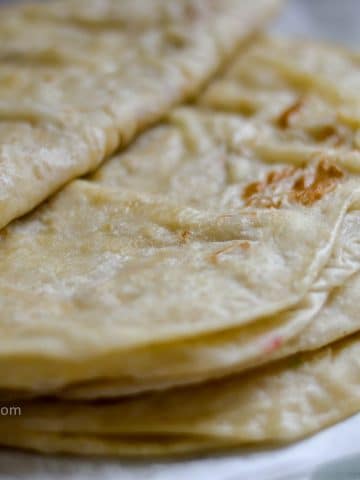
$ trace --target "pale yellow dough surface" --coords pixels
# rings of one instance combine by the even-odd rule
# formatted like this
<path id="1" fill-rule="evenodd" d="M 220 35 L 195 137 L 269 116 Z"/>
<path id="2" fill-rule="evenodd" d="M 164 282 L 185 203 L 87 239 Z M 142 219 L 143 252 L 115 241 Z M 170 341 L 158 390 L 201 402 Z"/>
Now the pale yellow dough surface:
<path id="1" fill-rule="evenodd" d="M 219 2 L 208 0 L 88 0 L 84 2 L 63 0 L 59 2 L 50 2 L 2 8 L 0 13 L 0 228 L 33 208 L 68 181 L 96 168 L 113 151 L 128 144 L 137 133 L 160 118 L 175 103 L 194 95 L 201 86 L 251 33 L 262 25 L 278 4 L 278 0 L 256 0 L 250 3 L 240 0 L 226 0 Z"/>
<path id="2" fill-rule="evenodd" d="M 318 46 L 262 39 L 224 75 L 240 87 L 251 78 L 253 102 L 264 99 L 260 107 L 244 114 L 225 111 L 227 104 L 214 106 L 210 94 L 222 80 L 212 85 L 197 106 L 177 109 L 160 125 L 140 137 L 127 151 L 109 161 L 91 179 L 76 181 L 28 217 L 13 223 L 1 234 L 0 290 L 1 294 L 0 385 L 2 389 L 44 393 L 71 386 L 63 395 L 91 396 L 124 394 L 192 382 L 241 370 L 293 351 L 308 349 L 297 344 L 299 333 L 313 323 L 330 293 L 359 269 L 358 129 L 355 121 L 339 121 L 340 113 L 348 106 L 351 90 L 339 91 L 337 100 L 318 93 L 315 80 L 324 77 L 322 58 L 334 63 L 333 77 L 357 78 L 358 62 L 352 55 Z M 281 94 L 288 100 L 277 111 L 269 93 Z M 261 143 L 264 134 L 274 143 L 268 152 L 269 142 Z M 302 105 L 295 109 L 294 101 L 301 96 Z M 280 56 L 286 67 L 279 67 L 276 55 Z M 304 80 L 303 68 L 314 83 Z M 354 89 L 352 106 L 356 106 L 357 97 Z M 267 52 L 276 58 L 269 63 Z"/>
<path id="3" fill-rule="evenodd" d="M 327 47 L 265 39 L 258 42 L 206 91 L 197 105 L 176 109 L 162 123 L 140 137 L 127 151 L 113 158 L 89 178 L 72 182 L 67 188 L 29 216 L 10 225 L 1 235 L 2 260 L 0 264 L 0 386 L 8 393 L 42 394 L 54 393 L 80 399 L 78 403 L 61 400 L 23 400 L 21 417 L 10 417 L 0 422 L 0 442 L 4 445 L 35 449 L 39 451 L 128 455 L 164 455 L 296 440 L 338 421 L 360 410 L 359 333 L 336 344 L 331 343 L 359 330 L 358 294 L 360 278 L 359 199 L 359 60 L 355 55 Z M 234 375 L 208 383 L 88 404 L 80 398 L 120 395 L 204 380 L 230 373 Z M 278 359 L 277 363 L 239 374 L 241 370 Z M 56 8 L 48 16 L 58 15 Z"/>
<path id="4" fill-rule="evenodd" d="M 359 334 L 352 338 L 319 350 L 314 353 L 295 356 L 257 371 L 205 385 L 150 394 L 126 400 L 95 404 L 58 402 L 30 402 L 18 403 L 22 409 L 22 416 L 8 418 L 0 423 L 0 437 L 3 444 L 50 452 L 59 451 L 73 453 L 131 455 L 135 456 L 181 454 L 248 445 L 288 442 L 301 438 L 357 412 L 360 407 L 360 395 Z M 360 275 L 356 274 L 328 301 L 318 323 L 333 322 L 336 316 L 346 328 L 359 318 L 357 295 L 360 284 Z"/>

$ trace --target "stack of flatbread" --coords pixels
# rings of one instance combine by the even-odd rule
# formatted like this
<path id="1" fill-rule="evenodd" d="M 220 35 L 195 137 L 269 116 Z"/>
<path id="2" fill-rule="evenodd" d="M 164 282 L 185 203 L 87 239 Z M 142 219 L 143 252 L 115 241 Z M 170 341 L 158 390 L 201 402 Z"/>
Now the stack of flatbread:
<path id="1" fill-rule="evenodd" d="M 281 443 L 298 439 L 360 411 L 360 308 L 357 295 L 360 287 L 360 56 L 335 47 L 250 35 L 257 31 L 279 3 L 273 0 L 64 0 L 4 9 L 0 18 L 0 264 L 0 445 L 50 452 L 136 456 L 169 455 Z M 21 415 L 10 415 L 13 405 L 21 409 Z"/>

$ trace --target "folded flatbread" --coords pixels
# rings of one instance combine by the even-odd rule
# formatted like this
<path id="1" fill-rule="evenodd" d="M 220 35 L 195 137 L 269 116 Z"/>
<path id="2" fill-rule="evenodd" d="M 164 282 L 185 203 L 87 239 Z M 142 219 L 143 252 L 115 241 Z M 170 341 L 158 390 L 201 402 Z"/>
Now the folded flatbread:
<path id="1" fill-rule="evenodd" d="M 297 440 L 360 410 L 359 327 L 360 314 L 357 299 L 360 284 L 359 257 L 359 59 L 354 55 L 326 47 L 262 39 L 203 95 L 198 105 L 175 110 L 160 125 L 141 136 L 130 149 L 108 162 L 91 178 L 75 181 L 28 217 L 12 223 L 1 233 L 0 296 L 1 300 L 0 385 L 6 393 L 53 394 L 79 398 L 77 402 L 51 398 L 17 401 L 22 416 L 1 416 L 0 444 L 49 452 L 140 456 L 182 454 L 249 445 L 275 444 Z M 110 397 L 230 375 L 213 381 L 125 398 L 86 402 L 82 398 Z M 260 367 L 240 374 L 240 370 L 266 363 Z M 1 408 L 14 406 L 3 401 Z"/>
<path id="2" fill-rule="evenodd" d="M 303 351 L 314 350 L 344 337 L 360 329 L 360 318 L 355 315 L 350 324 L 337 315 L 329 319 L 324 314 L 324 307 L 333 294 L 351 277 L 360 271 L 360 211 L 356 209 L 349 212 L 345 218 L 331 258 L 305 296 L 298 304 L 290 309 L 262 319 L 244 328 L 235 328 L 190 340 L 171 342 L 152 348 L 139 348 L 136 353 L 127 358 L 126 374 L 71 386 L 56 395 L 69 398 L 91 399 L 108 398 L 151 390 L 168 388 L 186 383 L 199 382 L 231 374 Z"/>
<path id="3" fill-rule="evenodd" d="M 359 58 L 355 54 L 324 45 L 281 41 L 267 38 L 256 43 L 233 64 L 225 76 L 212 83 L 199 104 L 211 109 L 211 118 L 204 113 L 201 118 L 188 111 L 174 114 L 172 118 L 182 129 L 187 142 L 197 153 L 190 165 L 184 163 L 180 154 L 176 158 L 176 129 L 159 129 L 142 141 L 143 162 L 137 149 L 110 161 L 94 177 L 103 184 L 152 192 L 160 191 L 193 205 L 208 203 L 211 207 L 226 203 L 238 206 L 242 187 L 251 173 L 282 162 L 296 166 L 315 158 L 328 158 L 354 172 L 359 172 L 359 96 L 357 88 L 359 80 Z M 339 240 L 330 260 L 301 302 L 290 310 L 268 317 L 248 328 L 238 328 L 208 336 L 201 336 L 193 340 L 159 345 L 156 349 L 138 349 L 133 366 L 126 362 L 128 373 L 117 379 L 111 378 L 71 388 L 62 393 L 67 396 L 91 397 L 124 395 L 148 389 L 163 388 L 191 381 L 198 381 L 236 371 L 303 349 L 299 332 L 312 321 L 318 322 L 317 313 L 333 290 L 359 269 L 359 234 L 358 213 L 355 208 L 345 220 Z M 223 189 L 222 169 L 204 151 L 217 152 L 220 138 L 226 138 L 227 144 L 226 171 L 228 188 Z M 152 174 L 152 163 L 165 165 L 169 156 L 172 160 L 165 175 Z M 341 327 L 332 335 L 333 324 L 319 336 L 335 339 L 341 337 Z M 265 189 L 267 182 L 265 172 L 263 184 L 252 184 L 253 189 Z M 213 110 L 227 112 L 226 116 L 214 115 Z M 244 123 L 240 123 L 239 112 L 248 120 Z M 192 171 L 190 183 L 184 176 Z M 319 344 L 316 336 L 313 340 L 314 348 Z M 266 198 L 265 204 L 271 202 L 273 198 Z M 219 202 L 219 191 L 223 194 Z M 243 155 L 239 162 L 239 152 Z"/>
<path id="4" fill-rule="evenodd" d="M 359 361 L 360 339 L 358 335 L 310 354 L 296 355 L 257 371 L 224 380 L 195 387 L 170 390 L 119 401 L 92 404 L 55 401 L 26 402 L 16 404 L 22 411 L 22 416 L 4 417 L 0 424 L 0 442 L 5 445 L 27 448 L 48 452 L 66 452 L 86 454 L 107 454 L 141 456 L 182 454 L 241 446 L 275 444 L 291 441 L 301 438 L 357 412 L 360 408 L 360 366 Z M 328 322 L 352 328 L 354 321 L 358 329 L 360 314 L 357 298 L 360 285 L 360 274 L 355 274 L 328 301 L 319 318 L 319 322 L 323 327 Z M 310 329 L 303 337 L 303 341 L 312 342 Z"/>
<path id="5" fill-rule="evenodd" d="M 278 4 L 278 0 L 256 0 L 251 3 L 239 0 L 226 0 L 219 2 L 208 0 L 102 0 L 73 1 L 63 0 L 2 8 L 0 22 L 0 228 L 15 218 L 29 211 L 68 181 L 97 167 L 105 157 L 119 147 L 123 147 L 143 128 L 161 117 L 175 103 L 193 95 L 245 38 L 261 25 Z"/>
<path id="6" fill-rule="evenodd" d="M 226 74 L 212 83 L 199 101 L 203 111 L 178 110 L 170 116 L 173 127 L 154 129 L 125 154 L 108 162 L 95 176 L 96 181 L 114 188 L 122 187 L 139 191 L 160 192 L 187 204 L 221 208 L 225 205 L 239 206 L 243 189 L 254 175 L 261 177 L 263 182 L 250 183 L 253 193 L 249 200 L 258 204 L 257 189 L 264 196 L 262 205 L 276 207 L 276 185 L 293 174 L 292 168 L 317 159 L 327 159 L 355 173 L 359 172 L 360 64 L 358 55 L 328 46 L 263 38 L 256 42 L 233 63 Z M 305 296 L 294 308 L 264 318 L 248 328 L 234 328 L 194 339 L 161 344 L 156 347 L 138 349 L 133 365 L 128 357 L 122 375 L 72 387 L 66 390 L 62 395 L 95 398 L 121 395 L 199 381 L 237 371 L 302 350 L 319 347 L 324 339 L 337 340 L 350 331 L 331 324 L 322 327 L 311 343 L 302 343 L 301 331 L 311 323 L 318 323 L 318 314 L 329 295 L 351 275 L 359 270 L 359 208 L 355 206 L 347 215 L 331 258 Z M 178 134 L 179 128 L 188 150 L 193 152 L 191 163 L 183 161 Z M 293 167 L 274 176 L 273 167 L 283 162 Z M 214 161 L 221 157 L 226 167 Z M 226 138 L 225 155 L 222 149 Z"/>
<path id="7" fill-rule="evenodd" d="M 1 297 L 0 388 L 44 394 L 75 385 L 64 395 L 91 396 L 124 394 L 201 380 L 241 370 L 287 353 L 287 343 L 294 340 L 295 351 L 307 349 L 296 344 L 296 338 L 316 317 L 330 293 L 359 269 L 358 212 L 358 133 L 356 122 L 342 121 L 337 113 L 348 107 L 349 90 L 341 101 L 334 102 L 301 80 L 289 81 L 277 64 L 258 60 L 259 51 L 268 49 L 274 56 L 278 48 L 286 65 L 298 72 L 295 58 L 328 56 L 336 67 L 333 74 L 356 78 L 357 64 L 352 55 L 311 46 L 262 40 L 251 49 L 244 67 L 237 69 L 237 79 L 251 75 L 264 80 L 261 85 L 254 84 L 254 99 L 276 88 L 288 91 L 288 104 L 279 112 L 270 112 L 268 96 L 262 108 L 250 115 L 231 113 L 203 98 L 200 105 L 176 110 L 159 126 L 144 134 L 129 150 L 109 162 L 88 180 L 76 181 L 28 217 L 13 223 L 1 233 L 0 293 Z M 294 98 L 304 88 L 311 101 L 289 113 Z M 323 76 L 321 60 L 310 62 L 308 76 Z M 265 133 L 274 145 L 271 156 L 261 144 Z M 260 77 L 258 63 L 265 70 Z M 316 137 L 314 132 L 327 132 Z"/>

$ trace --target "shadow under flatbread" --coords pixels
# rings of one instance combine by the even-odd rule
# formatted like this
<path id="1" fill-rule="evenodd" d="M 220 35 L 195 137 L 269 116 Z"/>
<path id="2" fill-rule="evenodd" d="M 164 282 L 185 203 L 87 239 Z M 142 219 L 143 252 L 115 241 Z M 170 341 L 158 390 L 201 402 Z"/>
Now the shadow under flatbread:
<path id="1" fill-rule="evenodd" d="M 348 456 L 336 461 L 331 462 L 324 465 L 316 469 L 312 476 L 311 476 L 310 480 L 360 480 L 360 454 Z"/>

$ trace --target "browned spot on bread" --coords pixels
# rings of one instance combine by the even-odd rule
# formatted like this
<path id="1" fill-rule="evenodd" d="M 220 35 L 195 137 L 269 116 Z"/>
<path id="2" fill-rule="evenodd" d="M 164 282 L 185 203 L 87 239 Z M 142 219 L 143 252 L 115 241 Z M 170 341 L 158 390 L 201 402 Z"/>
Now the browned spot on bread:
<path id="1" fill-rule="evenodd" d="M 296 191 L 301 191 L 305 189 L 305 178 L 302 174 L 302 176 L 298 178 L 295 182 L 293 186 L 293 189 Z"/>
<path id="2" fill-rule="evenodd" d="M 279 170 L 270 171 L 267 175 L 264 181 L 254 182 L 250 183 L 244 188 L 242 196 L 247 206 L 256 206 L 262 208 L 281 208 L 281 200 L 275 197 L 275 189 L 281 182 L 294 176 L 298 169 L 292 166 L 289 166 Z"/>
<path id="3" fill-rule="evenodd" d="M 242 242 L 239 245 L 240 248 L 245 251 L 249 249 L 251 245 L 250 242 L 246 241 Z"/>
<path id="4" fill-rule="evenodd" d="M 266 179 L 262 182 L 253 182 L 247 185 L 244 190 L 242 195 L 243 199 L 247 201 L 247 204 L 251 204 L 252 200 L 255 195 L 260 194 L 266 190 L 268 186 L 276 184 L 285 179 L 289 178 L 294 175 L 297 170 L 296 167 L 290 166 L 280 170 L 268 172 Z M 272 201 L 271 206 L 278 208 L 276 202 Z M 265 200 L 265 198 L 262 199 Z"/>
<path id="5" fill-rule="evenodd" d="M 326 141 L 327 140 L 331 137 L 339 137 L 338 132 L 335 126 L 330 124 L 326 124 L 328 125 L 323 125 L 312 131 L 312 135 L 315 141 L 322 142 Z"/>
<path id="6" fill-rule="evenodd" d="M 306 175 L 303 175 L 296 180 L 293 186 L 293 190 L 290 194 L 290 199 L 305 206 L 310 206 L 314 203 L 319 200 L 327 193 L 334 189 L 339 179 L 345 176 L 341 169 L 334 164 L 329 162 L 326 160 L 321 160 L 317 165 L 311 178 L 306 178 Z"/>
<path id="7" fill-rule="evenodd" d="M 306 206 L 310 206 L 315 202 L 319 200 L 327 193 L 334 189 L 339 180 L 345 175 L 338 166 L 325 160 L 322 160 L 317 163 L 303 168 L 287 167 L 281 170 L 269 172 L 263 182 L 254 182 L 245 187 L 242 195 L 246 206 L 254 206 L 260 208 L 281 208 L 285 199 Z"/>
<path id="8" fill-rule="evenodd" d="M 180 243 L 182 244 L 186 244 L 188 242 L 191 235 L 191 232 L 187 230 L 185 230 L 181 232 L 180 239 Z"/>
<path id="9" fill-rule="evenodd" d="M 246 200 L 252 197 L 256 194 L 262 192 L 266 186 L 266 182 L 252 182 L 246 186 L 243 192 L 243 199 Z"/>
<path id="10" fill-rule="evenodd" d="M 300 110 L 303 106 L 305 102 L 305 97 L 301 96 L 281 113 L 276 122 L 279 128 L 284 129 L 288 128 L 290 126 L 291 118 L 293 115 L 300 111 Z"/>

